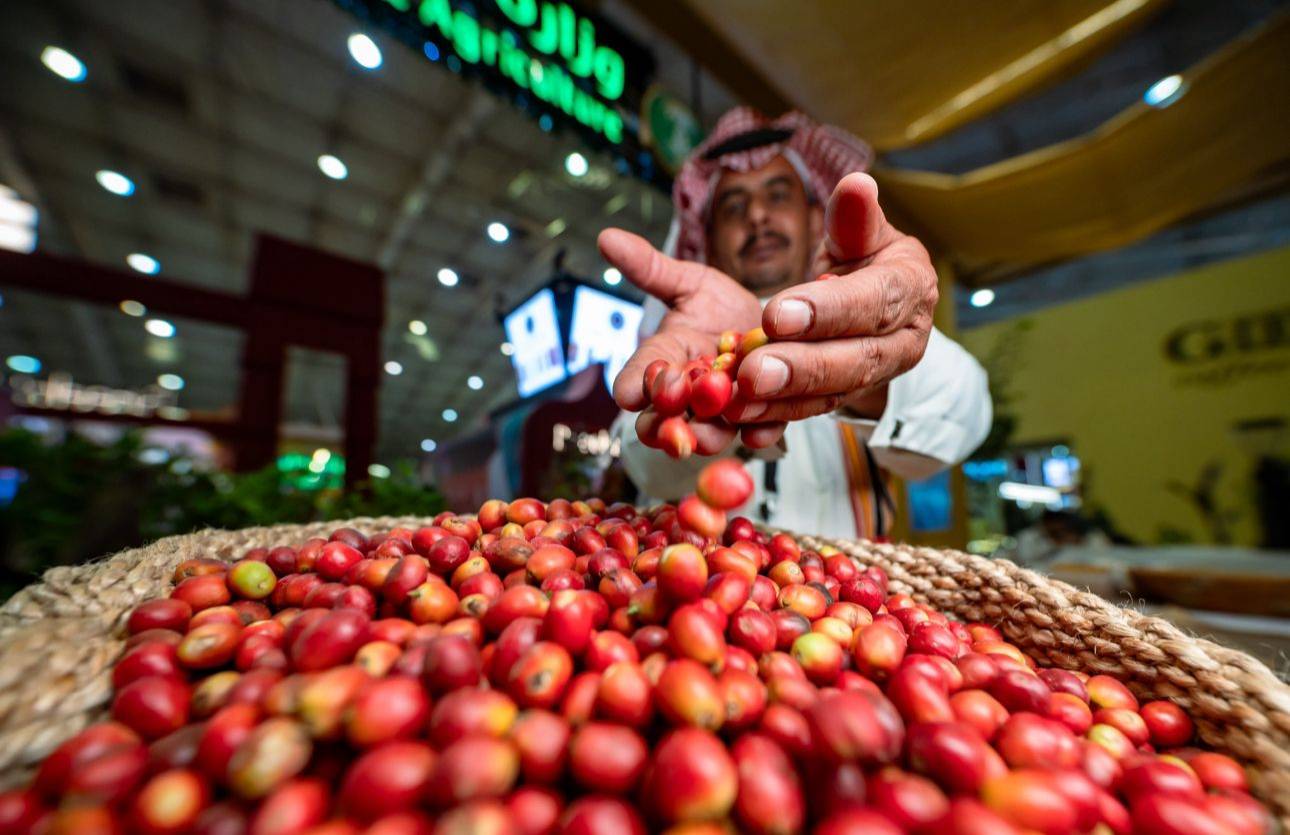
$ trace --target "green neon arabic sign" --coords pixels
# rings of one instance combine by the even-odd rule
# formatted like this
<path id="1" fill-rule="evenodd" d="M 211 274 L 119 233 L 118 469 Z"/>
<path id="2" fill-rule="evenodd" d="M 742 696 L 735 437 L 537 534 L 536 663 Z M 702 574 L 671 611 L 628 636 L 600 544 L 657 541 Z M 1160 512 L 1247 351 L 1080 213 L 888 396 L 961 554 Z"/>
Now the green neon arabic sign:
<path id="1" fill-rule="evenodd" d="M 535 0 L 495 0 L 503 15 L 525 36 L 526 44 L 510 28 L 498 31 L 452 0 L 383 0 L 399 12 L 413 12 L 423 26 L 436 32 L 464 63 L 491 68 L 507 80 L 617 145 L 624 139 L 624 119 L 614 103 L 624 95 L 627 79 L 626 62 L 620 52 L 597 42 L 594 22 L 578 13 L 566 3 L 539 2 Z M 577 83 L 580 78 L 593 82 L 594 94 Z"/>

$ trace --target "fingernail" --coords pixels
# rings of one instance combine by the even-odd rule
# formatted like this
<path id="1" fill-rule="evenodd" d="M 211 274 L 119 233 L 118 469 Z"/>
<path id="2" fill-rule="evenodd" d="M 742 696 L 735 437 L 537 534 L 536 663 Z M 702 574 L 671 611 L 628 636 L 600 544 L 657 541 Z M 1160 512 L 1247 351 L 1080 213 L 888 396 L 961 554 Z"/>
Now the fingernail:
<path id="1" fill-rule="evenodd" d="M 786 385 L 789 375 L 789 369 L 784 361 L 774 356 L 767 356 L 762 359 L 760 369 L 753 381 L 753 395 L 758 396 L 769 396 L 777 393 Z"/>
<path id="2" fill-rule="evenodd" d="M 754 402 L 749 404 L 744 408 L 739 417 L 739 422 L 751 422 L 755 421 L 768 410 L 768 404 L 764 402 Z"/>
<path id="3" fill-rule="evenodd" d="M 777 336 L 792 336 L 803 332 L 810 326 L 812 318 L 812 308 L 808 303 L 797 299 L 788 299 L 781 302 L 778 306 L 773 324 Z"/>

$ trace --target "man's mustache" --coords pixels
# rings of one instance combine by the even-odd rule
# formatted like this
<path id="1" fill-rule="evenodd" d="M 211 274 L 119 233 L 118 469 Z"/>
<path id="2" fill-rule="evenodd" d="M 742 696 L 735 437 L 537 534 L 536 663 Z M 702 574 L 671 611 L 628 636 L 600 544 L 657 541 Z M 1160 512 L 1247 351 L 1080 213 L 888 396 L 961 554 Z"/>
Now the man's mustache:
<path id="1" fill-rule="evenodd" d="M 752 235 L 748 239 L 741 247 L 739 251 L 739 256 L 746 256 L 757 245 L 766 241 L 773 241 L 785 247 L 789 246 L 789 241 L 787 237 L 778 233 L 769 231 Z"/>

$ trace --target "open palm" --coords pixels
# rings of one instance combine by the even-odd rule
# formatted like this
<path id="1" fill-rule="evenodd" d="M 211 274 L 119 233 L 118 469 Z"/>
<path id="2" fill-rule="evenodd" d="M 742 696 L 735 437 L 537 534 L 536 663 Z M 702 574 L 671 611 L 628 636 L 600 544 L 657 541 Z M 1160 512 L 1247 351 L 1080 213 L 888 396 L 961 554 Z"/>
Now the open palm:
<path id="1" fill-rule="evenodd" d="M 643 388 L 644 369 L 653 361 L 662 359 L 679 366 L 690 360 L 715 353 L 717 338 L 725 329 L 744 331 L 761 325 L 762 310 L 758 299 L 734 279 L 709 266 L 672 259 L 658 251 L 643 238 L 620 229 L 606 229 L 598 239 L 603 256 L 643 291 L 661 300 L 669 308 L 655 334 L 644 340 L 615 381 L 613 394 L 619 406 L 630 411 L 639 411 L 649 404 Z"/>
<path id="2" fill-rule="evenodd" d="M 715 352 L 718 336 L 725 330 L 745 331 L 761 325 L 762 309 L 758 299 L 734 279 L 707 265 L 675 260 L 659 252 L 643 238 L 620 229 L 606 229 L 597 240 L 603 256 L 643 291 L 663 301 L 669 307 L 655 334 L 644 340 L 615 380 L 613 394 L 618 405 L 629 411 L 642 411 L 650 401 L 644 389 L 644 371 L 651 362 L 661 359 L 678 366 Z M 696 452 L 713 455 L 729 445 L 737 429 L 720 420 L 704 421 L 696 420 L 691 422 L 696 438 Z M 773 444 L 782 432 L 782 424 L 758 425 L 742 427 L 744 443 L 755 447 Z M 649 411 L 640 419 L 654 426 Z"/>

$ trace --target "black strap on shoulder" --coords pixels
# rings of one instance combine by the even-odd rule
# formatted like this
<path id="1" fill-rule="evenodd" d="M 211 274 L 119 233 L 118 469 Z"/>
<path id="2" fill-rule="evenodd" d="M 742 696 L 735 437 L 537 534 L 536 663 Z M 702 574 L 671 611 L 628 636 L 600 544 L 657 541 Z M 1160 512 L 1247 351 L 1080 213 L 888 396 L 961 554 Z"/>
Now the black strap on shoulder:
<path id="1" fill-rule="evenodd" d="M 875 522 L 877 529 L 874 536 L 881 537 L 886 536 L 889 521 L 884 510 L 895 507 L 877 463 L 867 443 L 861 442 L 860 446 L 863 450 L 869 467 L 870 479 L 875 495 Z"/>
<path id="2" fill-rule="evenodd" d="M 772 460 L 764 462 L 763 491 L 763 499 L 759 507 L 760 514 L 764 522 L 769 522 L 772 504 L 778 493 L 777 474 L 778 460 Z"/>

